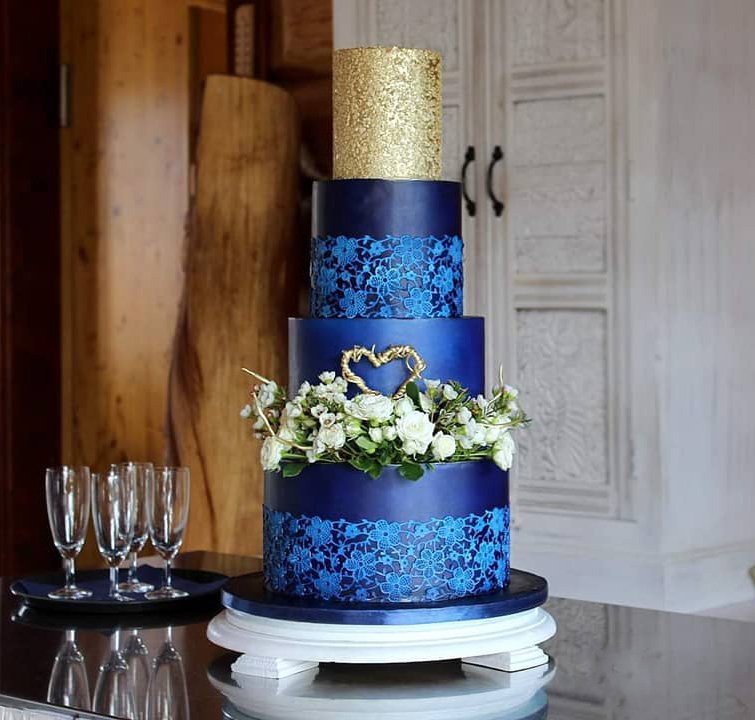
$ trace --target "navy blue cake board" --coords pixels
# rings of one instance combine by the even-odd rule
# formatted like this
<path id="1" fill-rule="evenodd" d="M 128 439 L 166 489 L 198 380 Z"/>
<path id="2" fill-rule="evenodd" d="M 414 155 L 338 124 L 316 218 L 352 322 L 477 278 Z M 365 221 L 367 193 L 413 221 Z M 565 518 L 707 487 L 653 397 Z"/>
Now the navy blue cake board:
<path id="1" fill-rule="evenodd" d="M 409 625 L 492 618 L 516 614 L 539 607 L 548 599 L 548 586 L 545 578 L 512 568 L 507 588 L 494 593 L 432 603 L 349 603 L 290 597 L 270 592 L 265 587 L 262 573 L 253 573 L 231 579 L 223 588 L 221 599 L 224 607 L 250 615 L 282 620 L 324 624 L 383 625 Z"/>

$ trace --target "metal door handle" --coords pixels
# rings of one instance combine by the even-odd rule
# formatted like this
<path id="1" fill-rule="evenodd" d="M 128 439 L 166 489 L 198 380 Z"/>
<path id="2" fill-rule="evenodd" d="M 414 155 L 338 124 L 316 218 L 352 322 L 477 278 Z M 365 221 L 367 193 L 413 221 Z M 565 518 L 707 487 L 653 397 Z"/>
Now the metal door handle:
<path id="1" fill-rule="evenodd" d="M 476 213 L 476 203 L 469 195 L 467 191 L 466 178 L 467 170 L 469 166 L 475 159 L 475 150 L 473 146 L 468 146 L 465 155 L 464 161 L 461 172 L 462 193 L 469 216 L 474 217 Z"/>
<path id="2" fill-rule="evenodd" d="M 504 154 L 500 146 L 496 145 L 494 149 L 487 171 L 486 184 L 487 193 L 492 203 L 493 209 L 496 216 L 497 217 L 501 216 L 505 208 L 505 204 L 494 195 L 492 182 L 494 166 L 498 162 L 503 159 Z"/>

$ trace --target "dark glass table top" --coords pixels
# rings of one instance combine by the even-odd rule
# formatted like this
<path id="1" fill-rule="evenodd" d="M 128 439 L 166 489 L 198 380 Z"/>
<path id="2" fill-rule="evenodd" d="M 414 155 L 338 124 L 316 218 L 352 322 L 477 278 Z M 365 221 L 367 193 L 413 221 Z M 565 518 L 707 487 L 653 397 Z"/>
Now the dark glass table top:
<path id="1" fill-rule="evenodd" d="M 211 607 L 199 612 L 142 619 L 123 616 L 124 626 L 117 630 L 118 621 L 27 612 L 8 591 L 10 580 L 0 580 L 0 695 L 0 707 L 15 707 L 12 718 L 89 716 L 84 713 L 35 703 L 61 703 L 83 685 L 79 710 L 89 711 L 98 681 L 102 698 L 106 695 L 111 648 L 141 647 L 145 654 L 131 665 L 137 669 L 136 717 L 143 717 L 147 674 L 162 651 L 160 677 L 164 701 L 160 717 L 211 719 L 249 717 L 249 708 L 259 708 L 258 716 L 304 718 L 335 717 L 518 718 L 644 720 L 713 720 L 755 718 L 755 624 L 553 598 L 545 605 L 558 624 L 558 635 L 544 646 L 556 663 L 534 674 L 550 683 L 526 706 L 509 703 L 529 676 L 473 668 L 454 662 L 378 667 L 321 665 L 320 669 L 279 681 L 232 677 L 229 665 L 237 656 L 211 644 L 205 637 L 207 623 L 220 607 Z M 258 570 L 260 560 L 208 553 L 186 553 L 183 565 L 237 574 Z M 126 717 L 130 711 L 112 707 L 114 715 Z M 81 656 L 70 652 L 74 640 Z M 186 702 L 181 700 L 185 680 Z"/>

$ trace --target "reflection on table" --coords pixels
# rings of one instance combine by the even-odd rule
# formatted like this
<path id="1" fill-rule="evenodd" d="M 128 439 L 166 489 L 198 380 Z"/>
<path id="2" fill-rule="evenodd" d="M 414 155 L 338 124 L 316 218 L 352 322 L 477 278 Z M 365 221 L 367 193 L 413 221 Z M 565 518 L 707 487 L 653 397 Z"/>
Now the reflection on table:
<path id="1" fill-rule="evenodd" d="M 130 624 L 108 625 L 102 617 L 44 616 L 21 609 L 17 600 L 8 594 L 8 582 L 0 579 L 0 720 L 50 719 L 48 700 L 57 705 L 56 718 L 89 717 L 101 672 L 116 651 L 128 665 L 127 679 L 120 687 L 132 687 L 133 709 L 125 702 L 124 717 L 148 718 L 148 712 L 195 720 L 219 720 L 223 717 L 291 718 L 338 717 L 324 712 L 337 702 L 347 718 L 357 710 L 361 719 L 379 716 L 392 704 L 395 717 L 449 717 L 460 720 L 470 717 L 513 718 L 538 717 L 553 720 L 612 718 L 619 720 L 744 720 L 755 717 L 755 624 L 551 598 L 546 607 L 558 621 L 558 635 L 545 646 L 556 662 L 556 671 L 544 689 L 536 688 L 547 676 L 522 684 L 529 676 L 461 666 L 457 661 L 411 666 L 359 667 L 321 665 L 318 669 L 277 682 L 232 676 L 229 665 L 235 657 L 206 641 L 206 626 L 219 607 L 196 614 L 125 618 Z M 211 570 L 231 560 L 204 553 L 201 566 Z M 119 688 L 100 680 L 102 703 Z M 226 568 L 231 574 L 256 568 L 234 565 Z M 159 671 L 155 672 L 155 659 L 161 658 Z"/>
<path id="2" fill-rule="evenodd" d="M 472 720 L 538 720 L 547 717 L 547 697 L 542 690 L 555 674 L 554 665 L 513 673 L 507 673 L 453 661 L 382 665 L 348 665 L 328 664 L 279 680 L 240 675 L 231 671 L 230 664 L 236 655 L 229 655 L 213 663 L 208 671 L 211 682 L 226 698 L 224 713 L 233 718 L 251 717 L 260 720 L 279 718 L 306 718 L 310 720 L 328 720 L 335 717 L 350 720 L 401 718 L 437 720 L 462 718 Z"/>

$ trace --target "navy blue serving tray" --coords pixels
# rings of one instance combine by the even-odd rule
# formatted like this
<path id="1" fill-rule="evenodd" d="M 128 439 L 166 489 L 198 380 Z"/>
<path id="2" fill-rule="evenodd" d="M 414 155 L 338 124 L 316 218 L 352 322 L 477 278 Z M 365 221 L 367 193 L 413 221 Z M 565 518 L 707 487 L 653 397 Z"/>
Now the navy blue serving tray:
<path id="1" fill-rule="evenodd" d="M 73 600 L 52 599 L 47 596 L 49 592 L 63 586 L 65 579 L 62 571 L 27 577 L 14 581 L 10 587 L 11 593 L 21 598 L 24 603 L 36 609 L 57 612 L 116 614 L 120 615 L 125 613 L 166 612 L 183 609 L 197 604 L 217 601 L 219 591 L 228 579 L 225 575 L 204 570 L 172 569 L 172 579 L 174 587 L 186 591 L 190 595 L 180 598 L 148 600 L 141 594 L 133 594 L 133 602 L 121 602 L 108 599 L 109 585 L 108 570 L 76 571 L 76 585 L 93 591 L 92 598 Z M 163 583 L 164 570 L 147 565 L 141 565 L 136 573 L 140 580 L 158 587 Z M 121 577 L 125 579 L 126 571 L 122 570 Z"/>
<path id="2" fill-rule="evenodd" d="M 230 580 L 222 590 L 222 603 L 225 607 L 252 615 L 285 620 L 334 624 L 387 625 L 419 624 L 490 618 L 514 614 L 535 608 L 545 603 L 548 596 L 548 585 L 544 578 L 527 572 L 511 569 L 508 587 L 498 592 L 433 603 L 394 603 L 388 604 L 335 602 L 285 596 L 268 591 L 265 587 L 262 573 L 247 574 Z"/>

